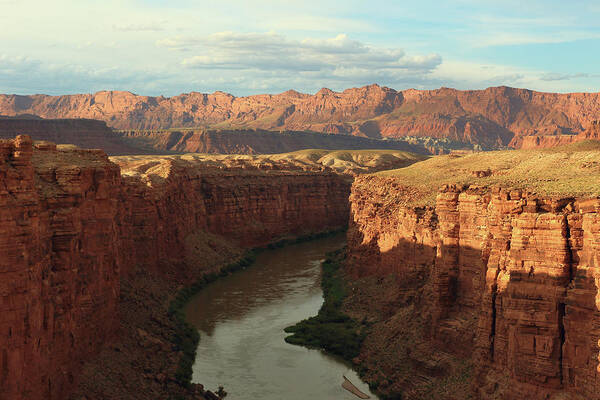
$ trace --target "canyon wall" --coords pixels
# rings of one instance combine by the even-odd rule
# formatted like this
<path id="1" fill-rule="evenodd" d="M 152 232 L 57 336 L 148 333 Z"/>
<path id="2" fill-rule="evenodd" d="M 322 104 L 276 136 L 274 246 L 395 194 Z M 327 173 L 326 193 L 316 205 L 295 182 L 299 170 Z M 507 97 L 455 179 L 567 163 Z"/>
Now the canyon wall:
<path id="1" fill-rule="evenodd" d="M 394 353 L 391 362 L 412 364 L 413 368 L 404 372 L 403 398 L 421 398 L 437 379 L 445 385 L 463 379 L 465 385 L 472 385 L 469 394 L 484 399 L 545 399 L 552 398 L 600 399 L 598 368 L 600 329 L 600 292 L 598 287 L 600 275 L 600 199 L 546 198 L 524 192 L 472 186 L 445 186 L 438 195 L 435 206 L 418 208 L 402 206 L 410 191 L 399 178 L 364 176 L 356 179 L 352 188 L 347 273 L 358 283 L 393 275 L 396 280 L 389 291 L 380 288 L 378 309 L 386 308 L 386 303 L 392 304 L 392 310 L 374 330 L 385 341 L 385 348 L 393 350 L 399 341 L 398 330 L 416 320 L 422 321 L 423 335 Z M 473 367 L 468 379 L 457 375 L 449 380 L 452 368 L 440 368 L 441 361 L 457 357 Z M 362 356 L 369 363 L 370 351 L 375 351 L 375 338 L 368 341 Z"/>
<path id="2" fill-rule="evenodd" d="M 33 140 L 42 141 L 48 141 L 59 144 L 71 144 L 86 149 L 102 149 L 108 154 L 112 155 L 135 154 L 143 154 L 140 150 L 122 141 L 103 121 L 87 119 L 62 119 L 48 120 L 37 118 L 0 118 L 0 139 L 9 139 L 19 135 L 29 135 Z"/>
<path id="3" fill-rule="evenodd" d="M 128 139 L 133 144 L 145 145 L 152 150 L 186 153 L 231 154 L 268 154 L 283 153 L 306 149 L 340 149 L 347 150 L 370 149 L 391 149 L 408 151 L 419 154 L 429 154 L 431 150 L 417 143 L 413 144 L 402 141 L 389 141 L 343 135 L 325 134 L 306 132 L 279 132 L 259 130 L 208 130 L 199 129 L 182 131 L 175 130 L 161 131 L 120 131 L 115 134 Z"/>
<path id="4" fill-rule="evenodd" d="M 136 267 L 152 273 L 168 263 L 185 269 L 186 260 L 194 260 L 193 235 L 206 231 L 224 235 L 244 246 L 262 245 L 281 237 L 339 228 L 347 224 L 349 181 L 325 170 L 239 168 L 206 168 L 196 163 L 165 159 L 144 161 L 122 176 L 119 166 L 109 161 L 102 151 L 57 148 L 53 144 L 41 143 L 34 146 L 29 136 L 20 136 L 13 140 L 0 140 L 0 275 L 0 305 L 0 399 L 64 399 L 77 383 L 77 374 L 83 361 L 97 353 L 102 345 L 113 340 L 118 322 L 117 308 L 120 294 L 120 278 Z"/>
<path id="5" fill-rule="evenodd" d="M 520 148 L 525 149 L 548 148 L 589 140 L 600 140 L 600 121 L 594 121 L 589 125 L 588 129 L 576 135 L 553 135 L 531 136 L 523 137 Z"/>
<path id="6" fill-rule="evenodd" d="M 351 136 L 305 132 L 278 132 L 252 129 L 240 130 L 217 130 L 203 129 L 185 130 L 113 131 L 104 121 L 88 119 L 45 119 L 33 116 L 22 116 L 8 117 L 0 115 L 0 139 L 9 139 L 19 135 L 28 135 L 35 141 L 48 141 L 58 144 L 74 145 L 84 149 L 101 149 L 111 156 L 128 155 L 186 153 L 229 154 L 270 154 L 290 152 L 305 149 L 338 149 L 349 150 L 372 149 L 388 149 L 408 151 L 419 154 L 429 154 L 437 150 L 419 143 L 409 143 L 405 141 L 390 141 Z"/>
<path id="7" fill-rule="evenodd" d="M 116 324 L 115 309 L 118 297 L 121 250 L 119 246 L 117 221 L 120 174 L 117 166 L 109 162 L 103 153 L 91 151 L 68 152 L 59 157 L 54 145 L 45 145 L 34 152 L 30 137 L 20 136 L 15 140 L 0 140 L 0 292 L 2 309 L 0 313 L 0 399 L 56 399 L 65 398 L 75 379 L 79 361 L 97 351 L 101 344 L 112 338 Z"/>
<path id="8" fill-rule="evenodd" d="M 309 131 L 345 134 L 375 138 L 392 138 L 408 136 L 423 136 L 448 139 L 479 145 L 485 148 L 519 147 L 523 136 L 538 135 L 579 134 L 597 117 L 600 107 L 600 93 L 545 93 L 506 87 L 494 87 L 483 90 L 462 91 L 446 88 L 431 90 L 396 90 L 375 85 L 335 92 L 325 88 L 312 95 L 299 93 L 292 90 L 280 94 L 238 97 L 222 92 L 208 94 L 193 92 L 172 97 L 158 97 L 142 96 L 127 92 L 102 91 L 97 93 L 59 96 L 35 95 L 30 96 L 0 95 L 0 115 L 34 114 L 46 118 L 83 118 L 100 119 L 117 129 L 158 129 L 188 127 L 245 128 L 257 128 L 270 130 Z"/>

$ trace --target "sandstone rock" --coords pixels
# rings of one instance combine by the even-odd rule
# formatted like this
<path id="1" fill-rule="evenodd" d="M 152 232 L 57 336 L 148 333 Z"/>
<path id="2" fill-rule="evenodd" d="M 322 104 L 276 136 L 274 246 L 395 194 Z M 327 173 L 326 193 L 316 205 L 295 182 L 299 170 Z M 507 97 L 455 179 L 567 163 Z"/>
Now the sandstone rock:
<path id="1" fill-rule="evenodd" d="M 524 149 L 545 148 L 549 148 L 579 142 L 586 140 L 600 140 L 600 121 L 592 121 L 587 129 L 576 135 L 554 135 L 550 136 L 546 135 L 542 136 L 527 136 L 522 138 L 522 143 L 520 148 Z"/>
<path id="2" fill-rule="evenodd" d="M 428 136 L 455 140 L 491 147 L 505 146 L 520 147 L 524 136 L 536 135 L 579 134 L 589 125 L 600 108 L 600 95 L 596 93 L 572 93 L 568 94 L 546 93 L 503 87 L 494 87 L 483 90 L 463 91 L 452 89 L 394 91 L 389 88 L 372 85 L 338 92 L 324 89 L 313 95 L 289 91 L 275 95 L 258 95 L 238 98 L 222 92 L 207 94 L 193 92 L 169 98 L 140 96 L 127 92 L 100 92 L 93 94 L 58 96 L 35 95 L 31 96 L 0 95 L 0 114 L 15 115 L 27 113 L 49 118 L 86 118 L 103 120 L 118 129 L 160 129 L 178 127 L 193 127 L 213 125 L 278 130 L 312 131 L 374 137 Z"/>
<path id="3" fill-rule="evenodd" d="M 397 315 L 407 318 L 416 314 L 430 322 L 430 336 L 419 339 L 423 345 L 469 360 L 475 367 L 475 389 L 477 398 L 527 399 L 545 399 L 552 395 L 565 395 L 591 399 L 600 399 L 600 385 L 597 374 L 600 331 L 598 321 L 598 279 L 600 232 L 598 226 L 600 199 L 543 198 L 526 192 L 449 185 L 441 189 L 434 209 L 405 208 L 401 201 L 407 192 L 395 178 L 375 177 L 357 177 L 352 189 L 350 226 L 348 234 L 348 273 L 356 279 L 393 274 L 398 278 L 398 294 L 414 292 L 411 302 L 396 309 Z M 396 323 L 390 318 L 378 332 L 382 335 L 398 323 L 410 323 L 400 318 Z M 419 286 L 429 298 L 420 299 Z M 412 388 L 406 393 L 421 393 Z M 406 355 L 396 355 L 403 360 Z"/>
<path id="4" fill-rule="evenodd" d="M 53 120 L 22 118 L 16 118 L 6 119 L 0 118 L 0 139 L 8 139 L 13 138 L 17 135 L 26 134 L 35 140 L 45 142 L 36 144 L 36 148 L 40 150 L 52 150 L 56 147 L 55 143 L 75 145 L 82 148 L 92 148 L 103 149 L 106 153 L 114 155 L 127 154 L 142 154 L 143 152 L 126 143 L 107 126 L 105 122 L 91 119 L 63 119 Z"/>
<path id="5" fill-rule="evenodd" d="M 19 136 L 14 140 L 0 140 L 0 398 L 20 399 L 66 398 L 76 383 L 82 361 L 95 355 L 103 345 L 114 340 L 118 323 L 117 307 L 121 278 L 130 274 L 135 266 L 149 273 L 156 272 L 165 262 L 182 267 L 182 282 L 190 282 L 198 278 L 198 267 L 185 271 L 186 237 L 201 230 L 225 235 L 246 246 L 263 245 L 277 238 L 338 228 L 346 224 L 349 182 L 339 175 L 317 169 L 286 170 L 275 163 L 266 170 L 235 168 L 204 168 L 202 163 L 164 159 L 150 162 L 150 167 L 122 177 L 120 167 L 109 161 L 104 152 L 55 147 L 45 144 L 35 149 L 30 136 Z M 125 334 L 137 334 L 140 343 L 144 348 L 164 350 L 171 345 L 142 329 Z M 122 375 L 118 378 L 124 386 L 129 377 Z M 180 357 L 173 353 L 172 365 L 176 365 Z M 150 379 L 163 379 L 152 374 Z"/>
<path id="6" fill-rule="evenodd" d="M 251 129 L 252 130 L 202 129 L 198 128 L 192 131 L 165 130 L 143 131 L 132 130 L 114 133 L 132 142 L 138 142 L 145 146 L 152 145 L 151 151 L 193 152 L 211 154 L 268 154 L 283 153 L 307 149 L 341 149 L 345 150 L 360 149 L 394 149 L 408 151 L 419 154 L 429 154 L 430 150 L 422 146 L 401 141 L 388 141 L 345 135 L 332 135 L 313 132 L 291 131 L 270 131 Z M 135 154 L 140 150 L 135 150 L 131 154 Z"/>

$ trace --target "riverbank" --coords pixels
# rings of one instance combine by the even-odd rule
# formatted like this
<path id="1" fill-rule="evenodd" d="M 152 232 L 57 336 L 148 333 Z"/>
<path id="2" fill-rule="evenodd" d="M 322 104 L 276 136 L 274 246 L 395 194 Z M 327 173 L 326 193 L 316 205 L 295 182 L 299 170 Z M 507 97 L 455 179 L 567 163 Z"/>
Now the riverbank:
<path id="1" fill-rule="evenodd" d="M 217 235 L 204 233 L 196 235 L 196 246 L 203 252 L 203 262 L 191 265 L 163 263 L 158 271 L 151 272 L 139 267 L 121 281 L 121 300 L 119 306 L 119 315 L 120 323 L 117 340 L 104 348 L 98 356 L 83 366 L 80 380 L 77 391 L 70 398 L 74 400 L 115 398 L 140 399 L 156 398 L 167 399 L 210 399 L 202 385 L 191 385 L 185 379 L 183 364 L 189 347 L 183 344 L 180 327 L 170 315 L 169 309 L 178 293 L 183 293 L 187 282 L 195 282 L 198 278 L 216 276 L 223 270 L 223 266 L 229 265 L 244 257 L 245 250 L 224 238 Z"/>
<path id="2" fill-rule="evenodd" d="M 252 264 L 256 254 L 268 249 L 280 248 L 289 245 L 327 237 L 343 231 L 338 229 L 291 238 L 286 238 L 250 250 L 240 247 L 220 236 L 206 233 L 196 235 L 195 246 L 203 251 L 203 261 L 192 266 L 164 263 L 156 274 L 139 268 L 121 281 L 121 290 L 119 340 L 104 349 L 94 361 L 84 365 L 78 389 L 70 399 L 130 398 L 135 399 L 156 398 L 189 399 L 211 399 L 214 394 L 208 394 L 203 385 L 191 384 L 192 369 L 199 337 L 197 331 L 184 321 L 183 308 L 189 299 L 210 283 Z"/>
<path id="3" fill-rule="evenodd" d="M 207 273 L 203 275 L 193 284 L 179 290 L 169 305 L 168 313 L 175 328 L 175 332 L 172 342 L 176 350 L 182 353 L 175 376 L 176 381 L 185 387 L 191 387 L 192 369 L 196 355 L 196 350 L 200 337 L 198 331 L 185 320 L 184 308 L 191 298 L 198 293 L 207 285 L 215 281 L 220 277 L 223 277 L 250 266 L 255 262 L 257 253 L 264 251 L 324 238 L 346 231 L 343 229 L 338 229 L 299 236 L 294 238 L 284 238 L 264 246 L 255 247 L 236 259 L 222 267 L 217 271 Z"/>
<path id="4" fill-rule="evenodd" d="M 280 400 L 283 393 L 287 400 L 300 400 L 308 398 L 332 398 L 352 400 L 353 396 L 341 387 L 342 375 L 346 375 L 374 398 L 366 386 L 341 358 L 286 343 L 284 328 L 316 314 L 323 303 L 323 292 L 321 286 L 321 262 L 328 253 L 343 246 L 345 241 L 345 234 L 340 234 L 327 238 L 264 251 L 257 255 L 256 265 L 225 277 L 205 286 L 185 307 L 186 320 L 199 330 L 201 336 L 193 369 L 193 382 L 200 382 L 212 390 L 222 385 L 233 399 L 258 398 L 265 400 Z"/>
<path id="5" fill-rule="evenodd" d="M 306 319 L 286 328 L 285 332 L 292 334 L 284 339 L 289 343 L 315 349 L 321 349 L 328 353 L 338 356 L 352 364 L 357 371 L 359 376 L 380 399 L 387 400 L 397 400 L 402 398 L 401 392 L 389 389 L 389 387 L 381 385 L 386 378 L 382 375 L 372 373 L 378 368 L 370 363 L 377 360 L 369 359 L 367 364 L 363 364 L 364 359 L 362 350 L 366 340 L 372 341 L 373 336 L 373 325 L 378 321 L 371 319 L 372 315 L 354 313 L 351 317 L 352 308 L 347 306 L 351 304 L 352 292 L 356 292 L 357 287 L 345 279 L 343 269 L 346 253 L 346 249 L 341 249 L 327 255 L 327 259 L 322 262 L 322 277 L 321 284 L 323 291 L 324 302 L 316 316 Z"/>
<path id="6" fill-rule="evenodd" d="M 291 344 L 321 349 L 338 356 L 350 362 L 359 355 L 360 349 L 368 331 L 368 325 L 353 319 L 341 311 L 344 300 L 347 295 L 347 288 L 341 276 L 341 270 L 345 255 L 345 251 L 341 249 L 327 255 L 327 259 L 321 263 L 322 273 L 321 286 L 323 290 L 324 301 L 317 315 L 299 322 L 292 326 L 285 328 L 285 332 L 292 334 L 284 339 Z"/>

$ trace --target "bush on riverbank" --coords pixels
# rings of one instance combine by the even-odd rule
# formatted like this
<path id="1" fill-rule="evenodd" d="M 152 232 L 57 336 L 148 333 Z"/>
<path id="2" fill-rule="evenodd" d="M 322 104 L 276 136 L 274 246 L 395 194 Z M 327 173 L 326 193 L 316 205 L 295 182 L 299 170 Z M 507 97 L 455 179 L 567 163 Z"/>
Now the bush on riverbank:
<path id="1" fill-rule="evenodd" d="M 293 334 L 284 339 L 291 344 L 301 345 L 313 348 L 320 348 L 339 356 L 349 361 L 358 356 L 362 343 L 366 336 L 367 326 L 353 319 L 341 312 L 342 303 L 346 295 L 345 285 L 339 274 L 344 256 L 342 249 L 328 255 L 328 257 L 322 264 L 322 284 L 324 299 L 324 303 L 316 316 L 304 320 L 292 326 L 285 328 L 285 332 Z"/>

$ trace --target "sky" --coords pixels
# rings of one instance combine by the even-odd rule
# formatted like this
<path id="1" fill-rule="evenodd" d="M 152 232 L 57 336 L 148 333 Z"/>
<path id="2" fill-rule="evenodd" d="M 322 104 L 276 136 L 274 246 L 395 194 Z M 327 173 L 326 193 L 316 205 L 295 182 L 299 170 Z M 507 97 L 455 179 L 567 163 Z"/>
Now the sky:
<path id="1" fill-rule="evenodd" d="M 225 91 L 238 96 L 266 93 L 277 93 L 292 89 L 312 94 L 323 87 L 338 90 L 375 83 L 399 90 L 411 88 L 426 89 L 445 87 L 476 89 L 503 85 L 552 92 L 600 92 L 600 0 L 562 0 L 451 0 L 386 1 L 330 0 L 202 0 L 0 0 L 0 93 L 31 94 L 60 94 L 91 93 L 102 90 L 125 90 L 140 94 L 173 96 L 181 93 Z"/>

